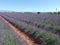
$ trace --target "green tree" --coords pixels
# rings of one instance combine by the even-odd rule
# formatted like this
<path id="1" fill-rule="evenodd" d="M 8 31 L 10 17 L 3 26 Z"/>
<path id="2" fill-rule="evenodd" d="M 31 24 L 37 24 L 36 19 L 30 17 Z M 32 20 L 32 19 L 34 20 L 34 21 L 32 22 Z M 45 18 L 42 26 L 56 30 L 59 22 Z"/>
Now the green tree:
<path id="1" fill-rule="evenodd" d="M 40 14 L 40 12 L 37 12 L 37 14 Z"/>

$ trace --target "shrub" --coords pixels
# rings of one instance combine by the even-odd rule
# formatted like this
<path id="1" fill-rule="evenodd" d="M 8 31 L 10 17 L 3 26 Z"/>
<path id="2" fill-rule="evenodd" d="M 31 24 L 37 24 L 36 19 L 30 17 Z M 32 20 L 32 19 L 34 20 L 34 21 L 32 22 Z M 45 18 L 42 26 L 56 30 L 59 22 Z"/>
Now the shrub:
<path id="1" fill-rule="evenodd" d="M 51 39 L 46 39 L 45 42 L 46 45 L 55 45 L 55 41 Z"/>
<path id="2" fill-rule="evenodd" d="M 58 27 L 57 27 L 54 29 L 60 31 L 60 26 Z"/>
<path id="3" fill-rule="evenodd" d="M 55 27 L 55 31 L 57 32 L 54 33 L 60 33 L 60 26 L 56 26 L 58 27 Z"/>
<path id="4" fill-rule="evenodd" d="M 55 45 L 57 40 L 57 39 L 52 36 L 46 34 L 45 37 L 45 44 L 48 45 Z M 47 36 L 47 37 L 46 38 L 46 36 Z"/>
<path id="5" fill-rule="evenodd" d="M 37 14 L 40 14 L 40 12 L 37 12 Z"/>
<path id="6" fill-rule="evenodd" d="M 57 12 L 54 12 L 54 14 L 57 14 Z"/>
<path id="7" fill-rule="evenodd" d="M 52 14 L 52 12 L 48 12 L 48 14 Z"/>
<path id="8" fill-rule="evenodd" d="M 53 29 L 53 26 L 49 24 L 44 26 L 46 27 L 44 28 L 49 29 Z"/>
<path id="9" fill-rule="evenodd" d="M 60 11 L 58 11 L 58 14 L 60 14 Z"/>

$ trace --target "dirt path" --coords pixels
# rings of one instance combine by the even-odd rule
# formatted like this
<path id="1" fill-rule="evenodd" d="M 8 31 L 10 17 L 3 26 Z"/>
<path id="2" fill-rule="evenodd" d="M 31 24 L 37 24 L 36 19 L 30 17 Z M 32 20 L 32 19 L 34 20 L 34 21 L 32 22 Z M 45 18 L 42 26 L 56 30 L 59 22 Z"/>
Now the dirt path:
<path id="1" fill-rule="evenodd" d="M 34 41 L 31 40 L 29 37 L 18 29 L 1 16 L 0 16 L 10 27 L 13 28 L 14 31 L 17 33 L 18 36 L 22 37 L 28 43 L 28 45 L 38 45 L 38 44 L 34 43 Z M 40 45 L 40 44 L 39 45 Z"/>

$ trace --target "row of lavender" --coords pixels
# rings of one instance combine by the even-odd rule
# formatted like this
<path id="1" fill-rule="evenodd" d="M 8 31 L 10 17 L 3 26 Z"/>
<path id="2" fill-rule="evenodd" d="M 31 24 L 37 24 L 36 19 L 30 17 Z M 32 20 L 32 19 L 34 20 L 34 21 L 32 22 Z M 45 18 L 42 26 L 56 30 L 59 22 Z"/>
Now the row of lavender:
<path id="1" fill-rule="evenodd" d="M 56 34 L 60 35 L 60 15 L 56 14 L 38 14 L 40 15 L 33 13 L 5 13 L 7 14 L 3 13 L 9 17 L 13 18 L 20 21 L 27 23 L 29 25 L 35 26 L 35 27 L 43 29 L 47 31 L 49 31 L 55 34 Z"/>

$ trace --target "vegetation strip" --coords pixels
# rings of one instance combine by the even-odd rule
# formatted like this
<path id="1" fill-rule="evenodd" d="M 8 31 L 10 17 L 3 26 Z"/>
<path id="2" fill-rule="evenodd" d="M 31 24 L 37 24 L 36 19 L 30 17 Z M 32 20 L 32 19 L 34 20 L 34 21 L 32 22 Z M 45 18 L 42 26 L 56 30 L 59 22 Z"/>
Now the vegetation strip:
<path id="1" fill-rule="evenodd" d="M 38 44 L 51 45 L 59 45 L 60 44 L 60 40 L 59 42 L 60 38 L 59 40 L 57 37 L 51 34 L 42 32 L 34 29 L 33 28 L 28 26 L 27 24 L 27 26 L 23 24 L 22 24 L 18 21 L 14 19 L 12 20 L 11 18 L 7 19 L 9 18 L 3 16 L 3 18 L 4 18 L 8 21 L 13 25 L 19 29 L 19 30 L 23 32 L 31 38 L 29 39 L 33 38 L 31 39 L 35 41 L 34 42 Z M 19 22 L 19 23 L 18 24 L 18 22 Z"/>
<path id="2" fill-rule="evenodd" d="M 29 25 L 32 26 L 36 27 L 37 29 L 41 29 L 49 33 L 51 33 L 55 35 L 60 38 L 60 26 L 54 27 L 53 29 L 53 26 L 49 24 L 48 25 L 42 24 L 36 23 L 38 22 L 34 23 L 33 21 L 30 21 L 19 19 L 12 17 L 11 17 L 7 15 L 7 17 L 12 18 L 16 20 L 18 20 L 22 22 L 24 22 Z"/>
<path id="3" fill-rule="evenodd" d="M 29 38 L 25 33 L 22 32 L 14 26 L 8 21 L 4 17 L 0 16 L 6 23 L 10 25 L 11 28 L 13 28 L 16 33 L 24 39 L 29 45 L 38 45 L 38 44 L 34 43 L 34 41 Z M 40 44 L 39 45 L 40 45 Z"/>

